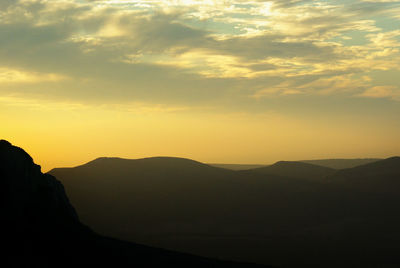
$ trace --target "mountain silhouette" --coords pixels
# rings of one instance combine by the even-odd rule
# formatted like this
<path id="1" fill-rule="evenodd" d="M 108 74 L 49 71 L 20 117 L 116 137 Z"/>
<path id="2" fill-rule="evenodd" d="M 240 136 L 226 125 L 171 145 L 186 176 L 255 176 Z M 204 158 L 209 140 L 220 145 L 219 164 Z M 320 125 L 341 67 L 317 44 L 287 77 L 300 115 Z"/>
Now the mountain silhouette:
<path id="1" fill-rule="evenodd" d="M 398 194 L 400 187 L 400 157 L 392 157 L 387 159 L 351 168 L 338 171 L 329 178 L 334 183 L 341 183 L 341 184 L 359 191 L 366 191 L 374 193 Z"/>
<path id="2" fill-rule="evenodd" d="M 296 178 L 314 180 L 318 180 L 323 179 L 327 176 L 331 175 L 335 173 L 335 169 L 320 166 L 306 163 L 291 161 L 281 161 L 269 166 L 252 169 L 252 171 L 263 174 L 270 175 L 276 175 L 284 177 Z"/>
<path id="3" fill-rule="evenodd" d="M 397 187 L 388 195 L 364 191 L 355 184 L 347 181 L 346 173 L 354 172 L 351 178 L 361 178 L 364 171 L 370 165 L 357 167 L 354 171 L 333 169 L 296 162 L 279 162 L 268 172 L 258 169 L 234 171 L 203 164 L 192 160 L 178 158 L 158 157 L 132 160 L 115 158 L 100 158 L 78 167 L 54 169 L 50 172 L 62 181 L 83 222 L 103 234 L 160 247 L 208 256 L 263 263 L 285 267 L 398 267 L 400 263 L 398 256 L 400 237 L 396 232 L 399 221 L 396 211 L 400 208 Z M 399 169 L 395 158 L 369 164 L 376 166 L 377 177 L 396 176 Z M 388 167 L 394 169 L 388 173 Z"/>
<path id="4" fill-rule="evenodd" d="M 329 168 L 334 169 L 345 169 L 367 164 L 382 160 L 377 158 L 364 158 L 360 159 L 322 159 L 310 160 L 290 161 L 293 162 L 301 162 Z M 233 170 L 245 170 L 258 168 L 270 166 L 265 164 L 264 165 L 260 164 L 228 164 L 214 163 L 210 163 L 209 165 L 222 168 Z M 286 160 L 282 162 L 287 162 Z"/>
<path id="5" fill-rule="evenodd" d="M 372 158 L 365 158 L 361 159 L 328 159 L 308 160 L 303 160 L 298 162 L 302 162 L 317 165 L 331 168 L 336 169 L 342 169 L 351 168 L 379 161 L 384 159 Z"/>
<path id="6" fill-rule="evenodd" d="M 260 265 L 223 261 L 174 252 L 122 241 L 98 235 L 81 223 L 75 210 L 71 205 L 64 191 L 63 185 L 52 175 L 41 173 L 40 166 L 36 165 L 31 158 L 23 149 L 13 146 L 5 140 L 0 140 L 0 181 L 2 217 L 2 240 L 3 248 L 0 262 L 3 267 L 158 267 L 162 266 L 185 267 L 266 267 Z"/>
<path id="7" fill-rule="evenodd" d="M 84 165 L 73 168 L 58 168 L 49 172 L 62 181 L 83 222 L 102 234 L 123 238 L 155 246 L 213 257 L 221 257 L 241 261 L 262 262 L 267 264 L 269 257 L 276 258 L 273 245 L 254 247 L 253 243 L 259 243 L 259 235 L 265 237 L 284 232 L 293 232 L 294 225 L 303 227 L 310 224 L 308 218 L 313 217 L 314 211 L 307 208 L 321 195 L 320 184 L 312 182 L 271 175 L 267 176 L 255 172 L 226 170 L 186 159 L 158 157 L 132 160 L 113 158 L 99 158 Z M 297 262 L 281 255 L 279 259 L 285 258 L 287 262 Z M 310 192 L 317 193 L 312 196 L 306 196 Z M 290 252 L 297 251 L 294 246 Z"/>

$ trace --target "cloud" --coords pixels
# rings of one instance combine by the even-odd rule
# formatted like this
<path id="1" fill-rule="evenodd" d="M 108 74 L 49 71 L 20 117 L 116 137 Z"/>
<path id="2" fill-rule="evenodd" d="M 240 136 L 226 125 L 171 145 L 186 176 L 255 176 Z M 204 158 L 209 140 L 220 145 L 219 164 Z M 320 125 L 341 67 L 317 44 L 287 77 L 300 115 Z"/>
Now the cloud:
<path id="1" fill-rule="evenodd" d="M 63 80 L 67 78 L 64 76 L 52 73 L 37 73 L 27 72 L 19 70 L 6 68 L 1 68 L 0 66 L 0 84 L 15 84 L 28 83 L 51 82 L 58 82 Z"/>
<path id="2" fill-rule="evenodd" d="M 283 82 L 279 84 L 271 87 L 270 87 L 257 91 L 256 93 L 251 96 L 257 99 L 264 97 L 282 96 L 289 95 L 295 95 L 305 93 L 300 90 L 296 89 L 294 85 L 292 83 L 288 82 Z"/>
<path id="3" fill-rule="evenodd" d="M 90 105 L 86 103 L 68 101 L 46 100 L 35 98 L 28 98 L 16 95 L 17 96 L 0 96 L 0 105 L 15 107 L 25 108 L 33 110 L 50 111 L 48 112 L 61 111 L 76 111 L 83 112 L 89 110 L 118 111 L 136 114 L 146 115 L 153 114 L 159 114 L 172 113 L 190 110 L 193 108 L 182 106 L 172 106 L 154 103 L 136 102 L 132 102 L 121 104 L 116 104 Z"/>
<path id="4" fill-rule="evenodd" d="M 357 96 L 363 97 L 372 98 L 389 98 L 400 101 L 400 87 L 392 86 L 376 86 L 366 90 L 362 93 Z"/>
<path id="5" fill-rule="evenodd" d="M 362 0 L 362 2 L 378 3 L 398 3 L 398 0 Z"/>
<path id="6" fill-rule="evenodd" d="M 272 95 L 283 96 L 300 93 L 308 95 L 352 93 L 357 95 L 363 90 L 376 86 L 373 78 L 368 81 L 359 78 L 374 70 L 396 70 L 400 68 L 399 31 L 381 28 L 377 23 L 382 15 L 387 19 L 395 19 L 396 3 L 355 1 L 344 4 L 336 1 L 124 1 L 25 0 L 21 1 L 2 1 L 0 7 L 0 35 L 5 37 L 0 40 L 0 56 L 4 70 L 15 70 L 3 74 L 10 81 L 35 81 L 31 88 L 1 87 L 0 92 L 28 92 L 56 98 L 76 98 L 85 101 L 116 102 L 138 100 L 152 100 L 183 104 L 201 101 L 217 103 L 227 97 L 240 99 L 250 95 L 267 98 Z M 350 41 L 356 40 L 361 35 L 358 45 L 352 45 Z M 45 86 L 55 80 L 60 81 L 58 85 Z"/>
<path id="7" fill-rule="evenodd" d="M 270 86 L 257 91 L 251 97 L 259 98 L 275 96 L 284 96 L 301 94 L 311 96 L 316 96 L 338 95 L 338 94 L 350 96 L 363 91 L 368 87 L 371 80 L 369 76 L 358 77 L 352 74 L 340 73 L 331 73 L 327 75 L 313 76 L 306 80 L 299 79 L 295 80 L 281 82 L 275 85 Z"/>

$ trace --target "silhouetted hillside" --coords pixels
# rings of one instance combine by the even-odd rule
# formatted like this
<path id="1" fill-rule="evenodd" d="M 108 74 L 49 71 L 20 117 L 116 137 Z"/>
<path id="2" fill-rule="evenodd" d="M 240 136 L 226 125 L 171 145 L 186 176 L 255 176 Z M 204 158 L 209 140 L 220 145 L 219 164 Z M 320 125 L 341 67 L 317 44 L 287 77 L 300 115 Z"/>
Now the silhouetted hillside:
<path id="1" fill-rule="evenodd" d="M 364 165 L 355 167 L 356 168 L 344 169 L 339 171 L 329 178 L 334 183 L 340 183 L 346 186 L 360 191 L 379 192 L 389 194 L 389 193 L 398 194 L 400 190 L 400 157 L 394 157 L 378 161 Z"/>
<path id="2" fill-rule="evenodd" d="M 281 161 L 272 165 L 260 168 L 252 169 L 252 171 L 262 174 L 271 175 L 276 175 L 284 177 L 297 178 L 311 180 L 322 180 L 327 176 L 332 175 L 336 170 L 329 168 L 315 165 L 306 163 L 290 161 Z"/>
<path id="3" fill-rule="evenodd" d="M 351 168 L 362 165 L 382 160 L 377 158 L 366 158 L 364 159 L 325 159 L 309 160 L 291 161 L 294 162 L 299 162 L 311 164 L 319 166 L 326 167 L 333 169 L 342 169 Z M 213 163 L 208 165 L 233 170 L 244 170 L 260 168 L 269 166 L 271 165 L 255 164 L 220 164 L 216 163 L 216 164 Z"/>
<path id="4" fill-rule="evenodd" d="M 300 226 L 304 229 L 310 223 L 308 219 L 316 212 L 308 207 L 318 199 L 320 184 L 276 176 L 266 176 L 251 172 L 239 172 L 213 167 L 190 160 L 175 158 L 151 158 L 132 160 L 109 158 L 102 158 L 75 168 L 54 169 L 50 173 L 62 180 L 73 203 L 77 208 L 84 223 L 101 233 L 157 246 L 209 256 L 266 263 L 269 257 L 276 257 L 274 250 L 266 250 L 262 247 L 251 245 L 261 238 L 284 232 L 292 232 Z M 295 259 L 288 259 L 284 256 L 298 250 L 294 247 L 279 257 L 287 262 L 296 262 Z M 309 192 L 316 192 L 314 196 L 305 196 Z"/>
<path id="5" fill-rule="evenodd" d="M 372 159 L 367 158 L 365 159 L 329 159 L 309 160 L 303 160 L 298 162 L 302 162 L 317 165 L 331 168 L 336 169 L 342 169 L 351 168 L 362 165 L 375 162 L 383 159 L 370 158 Z"/>
<path id="6" fill-rule="evenodd" d="M 101 233 L 161 247 L 209 256 L 264 263 L 285 267 L 397 267 L 400 263 L 398 256 L 400 238 L 396 231 L 398 220 L 395 211 L 400 208 L 398 195 L 373 195 L 346 185 L 346 180 L 339 180 L 340 172 L 327 168 L 295 162 L 280 162 L 273 167 L 278 175 L 250 170 L 235 171 L 213 167 L 191 160 L 175 158 L 151 158 L 134 160 L 102 158 L 75 168 L 56 169 L 50 172 L 63 182 L 70 197 L 85 223 Z"/>
<path id="7" fill-rule="evenodd" d="M 3 248 L 0 263 L 1 267 L 158 267 L 162 266 L 183 267 L 263 267 L 257 265 L 214 260 L 140 245 L 121 241 L 97 235 L 87 227 L 81 224 L 74 209 L 70 204 L 62 186 L 53 176 L 41 173 L 40 168 L 25 151 L 20 148 L 12 146 L 9 142 L 0 139 L 0 181 L 2 217 L 2 242 Z"/>

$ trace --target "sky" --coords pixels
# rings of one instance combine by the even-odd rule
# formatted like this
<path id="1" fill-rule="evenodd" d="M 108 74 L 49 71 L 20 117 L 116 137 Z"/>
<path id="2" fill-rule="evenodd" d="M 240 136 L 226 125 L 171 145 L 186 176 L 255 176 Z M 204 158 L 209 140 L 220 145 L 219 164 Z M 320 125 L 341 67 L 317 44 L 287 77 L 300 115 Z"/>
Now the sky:
<path id="1" fill-rule="evenodd" d="M 299 160 L 303 159 L 389 157 L 400 154 L 400 2 L 391 0 L 273 0 L 269 1 L 219 0 L 192 1 L 186 0 L 148 1 L 120 0 L 0 0 L 0 137 L 24 148 L 45 171 L 55 167 L 79 165 L 98 157 L 111 156 L 134 158 L 157 156 L 178 156 L 210 163 L 240 163 L 267 164 L 282 160 Z"/>

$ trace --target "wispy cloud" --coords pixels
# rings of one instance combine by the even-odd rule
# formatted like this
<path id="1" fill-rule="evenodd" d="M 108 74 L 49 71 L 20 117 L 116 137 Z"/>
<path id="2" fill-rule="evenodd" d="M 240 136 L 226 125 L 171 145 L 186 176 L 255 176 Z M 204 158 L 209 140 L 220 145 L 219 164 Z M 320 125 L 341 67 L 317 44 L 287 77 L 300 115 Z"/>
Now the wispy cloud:
<path id="1" fill-rule="evenodd" d="M 400 87 L 390 86 L 374 86 L 376 87 L 369 88 L 359 95 L 359 96 L 363 97 L 372 98 L 392 98 L 392 99 L 400 101 Z"/>
<path id="2" fill-rule="evenodd" d="M 58 82 L 68 78 L 64 76 L 52 73 L 43 73 L 27 72 L 15 69 L 3 68 L 0 67 L 0 84 L 23 84 L 28 83 L 51 82 Z"/>

